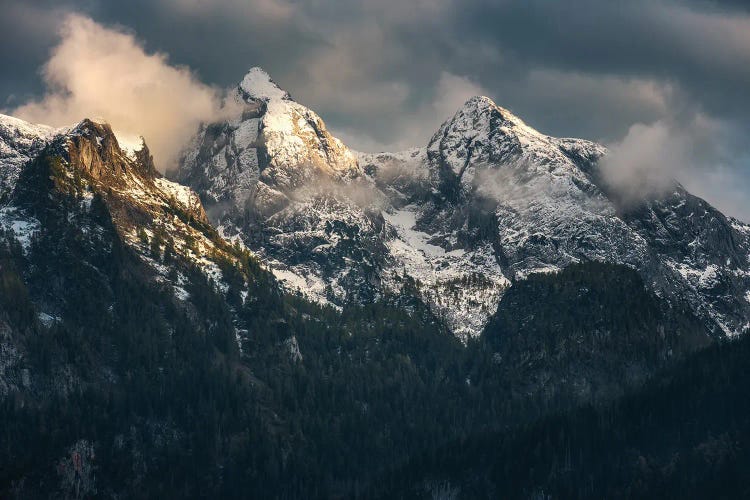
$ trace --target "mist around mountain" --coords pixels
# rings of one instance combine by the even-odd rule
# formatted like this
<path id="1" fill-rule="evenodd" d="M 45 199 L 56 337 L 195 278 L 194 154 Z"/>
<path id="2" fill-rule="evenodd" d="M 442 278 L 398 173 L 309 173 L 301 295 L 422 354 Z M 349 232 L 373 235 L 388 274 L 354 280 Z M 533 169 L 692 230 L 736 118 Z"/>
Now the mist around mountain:
<path id="1" fill-rule="evenodd" d="M 394 153 L 358 153 L 333 136 L 316 113 L 298 103 L 260 68 L 252 68 L 232 93 L 234 115 L 201 125 L 183 151 L 177 170 L 161 175 L 146 143 L 123 142 L 105 121 L 86 119 L 60 130 L 0 115 L 0 496 L 14 498 L 225 497 L 258 498 L 558 498 L 736 496 L 747 494 L 746 332 L 750 325 L 750 227 L 724 215 L 674 182 L 640 199 L 624 196 L 601 169 L 608 150 L 587 140 L 547 137 L 486 97 L 471 98 L 420 148 Z"/>

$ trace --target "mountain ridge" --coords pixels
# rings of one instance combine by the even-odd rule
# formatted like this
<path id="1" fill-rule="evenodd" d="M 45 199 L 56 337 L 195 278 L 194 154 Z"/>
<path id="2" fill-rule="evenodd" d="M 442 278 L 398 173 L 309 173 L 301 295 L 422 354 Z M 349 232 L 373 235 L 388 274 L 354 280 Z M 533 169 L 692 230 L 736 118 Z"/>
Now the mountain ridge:
<path id="1" fill-rule="evenodd" d="M 210 125 L 198 134 L 175 178 L 195 189 L 206 203 L 213 223 L 238 236 L 267 263 L 284 285 L 320 302 L 340 307 L 351 300 L 376 300 L 384 294 L 399 293 L 404 279 L 417 280 L 419 296 L 463 339 L 479 334 L 509 285 L 531 273 L 562 269 L 571 263 L 592 260 L 620 263 L 639 269 L 649 287 L 677 302 L 687 300 L 717 335 L 735 335 L 750 328 L 750 307 L 743 290 L 750 287 L 748 227 L 723 215 L 676 184 L 673 191 L 631 207 L 623 206 L 603 179 L 598 161 L 607 154 L 606 148 L 587 140 L 551 137 L 537 131 L 487 97 L 472 97 L 438 129 L 426 146 L 399 153 L 356 153 L 356 164 L 347 162 L 346 175 L 307 176 L 308 165 L 288 161 L 266 168 L 262 162 L 253 165 L 253 175 L 233 175 L 230 167 L 219 171 L 220 184 L 206 185 L 197 173 L 214 167 L 205 144 L 232 144 L 247 137 L 243 131 L 256 119 L 263 123 L 269 114 L 263 102 L 294 102 L 261 70 L 253 69 L 239 86 L 248 97 L 253 95 L 252 85 L 259 85 L 258 96 L 270 92 L 251 119 L 246 113 L 234 120 Z M 695 223 L 685 218 L 676 232 L 653 222 L 667 216 L 676 221 L 675 211 L 690 205 L 705 216 Z M 734 290 L 715 295 L 701 285 L 699 277 L 716 265 L 718 279 Z M 671 255 L 679 246 L 680 233 L 695 234 L 705 248 Z M 327 132 L 308 144 L 311 150 L 296 157 L 311 157 L 328 148 Z M 259 159 L 269 143 L 260 125 L 252 143 Z M 733 243 L 714 248 L 708 233 L 717 229 Z M 273 113 L 287 113 L 289 118 L 309 113 L 296 103 L 293 110 L 281 106 Z M 227 195 L 234 199 L 232 210 L 218 200 Z M 347 227 L 344 237 L 326 228 Z M 303 180 L 299 182 L 273 183 L 277 178 Z M 370 255 L 360 267 L 356 255 Z M 337 249 L 343 240 L 349 250 Z"/>
<path id="2" fill-rule="evenodd" d="M 552 138 L 509 123 L 516 120 L 488 99 L 472 100 L 442 127 L 428 146 L 397 154 L 357 155 L 334 140 L 318 117 L 272 85 L 267 73 L 253 72 L 264 88 L 239 106 L 235 118 L 202 126 L 185 156 L 185 186 L 161 177 L 144 141 L 138 150 L 125 150 L 107 123 L 86 120 L 47 139 L 45 129 L 13 143 L 19 174 L 0 214 L 0 437 L 15 446 L 0 447 L 0 495 L 9 497 L 138 496 L 301 498 L 359 497 L 376 495 L 383 473 L 448 444 L 503 432 L 584 405 L 619 404 L 623 394 L 669 376 L 670 369 L 709 344 L 726 350 L 747 342 L 724 342 L 746 322 L 748 229 L 680 188 L 638 206 L 619 206 L 597 176 L 600 148 L 586 141 Z M 720 360 L 709 371 L 722 372 Z"/>

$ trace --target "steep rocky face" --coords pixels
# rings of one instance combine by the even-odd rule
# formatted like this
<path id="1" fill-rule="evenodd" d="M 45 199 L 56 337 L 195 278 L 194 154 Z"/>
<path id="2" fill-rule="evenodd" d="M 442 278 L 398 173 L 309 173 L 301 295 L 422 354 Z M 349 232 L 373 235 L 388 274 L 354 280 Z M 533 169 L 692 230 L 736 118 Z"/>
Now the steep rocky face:
<path id="1" fill-rule="evenodd" d="M 383 229 L 382 217 L 369 207 L 370 201 L 357 200 L 357 194 L 369 191 L 369 182 L 359 169 L 355 155 L 328 132 L 323 122 L 315 113 L 292 100 L 288 93 L 280 89 L 262 69 L 252 68 L 236 88 L 235 97 L 239 110 L 233 119 L 203 126 L 188 148 L 175 179 L 199 192 L 213 222 L 225 236 L 241 238 L 243 242 L 266 262 L 280 280 L 293 290 L 301 290 L 314 299 L 340 306 L 351 301 L 374 300 L 383 295 L 378 272 L 385 255 L 380 234 Z"/>
<path id="2" fill-rule="evenodd" d="M 427 149 L 427 167 L 432 175 L 430 181 L 434 195 L 425 201 L 419 222 L 432 234 L 440 227 L 468 247 L 489 238 L 495 242 L 496 256 L 510 279 L 521 278 L 530 272 L 562 267 L 581 258 L 617 261 L 635 265 L 646 252 L 642 244 L 630 234 L 624 222 L 618 218 L 616 208 L 594 182 L 590 173 L 597 158 L 605 152 L 600 146 L 581 140 L 562 140 L 542 135 L 487 98 L 471 98 L 432 138 Z M 569 151 L 578 152 L 574 158 Z"/>
<path id="3" fill-rule="evenodd" d="M 621 215 L 631 229 L 648 242 L 652 257 L 650 265 L 642 270 L 642 274 L 650 279 L 653 287 L 658 291 L 663 291 L 666 297 L 676 297 L 689 303 L 700 317 L 714 322 L 719 328 L 718 333 L 731 336 L 750 331 L 750 240 L 750 226 L 739 221 L 725 216 L 705 201 L 688 193 L 679 185 L 672 192 L 655 201 L 650 201 L 623 211 Z"/>
<path id="4" fill-rule="evenodd" d="M 203 127 L 189 148 L 177 177 L 182 183 L 198 187 L 206 200 L 213 205 L 220 204 L 223 210 L 241 212 L 248 208 L 265 216 L 271 215 L 289 204 L 295 190 L 317 180 L 325 181 L 356 177 L 359 173 L 355 157 L 340 141 L 329 134 L 322 120 L 315 113 L 293 101 L 289 94 L 279 88 L 261 68 L 252 68 L 236 89 L 234 97 L 241 111 L 235 119 Z"/>
<path id="5" fill-rule="evenodd" d="M 84 120 L 69 130 L 56 136 L 22 170 L 14 188 L 8 209 L 31 210 L 39 211 L 41 205 L 54 210 L 54 203 L 62 196 L 79 201 L 82 209 L 89 208 L 94 198 L 100 198 L 106 204 L 118 231 L 124 239 L 137 229 L 150 230 L 149 224 L 157 224 L 169 218 L 169 209 L 184 212 L 184 217 L 191 223 L 208 225 L 207 217 L 197 195 L 186 188 L 166 180 L 155 170 L 152 159 L 145 144 L 141 151 L 130 153 L 121 149 L 109 124 Z M 178 235 L 182 233 L 175 227 L 171 234 Z"/>

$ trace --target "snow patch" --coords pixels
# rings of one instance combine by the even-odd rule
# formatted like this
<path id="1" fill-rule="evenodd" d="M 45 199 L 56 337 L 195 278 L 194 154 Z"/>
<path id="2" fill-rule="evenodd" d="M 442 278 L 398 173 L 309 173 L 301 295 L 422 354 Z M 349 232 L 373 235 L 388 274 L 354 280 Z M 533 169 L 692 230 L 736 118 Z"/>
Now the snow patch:
<path id="1" fill-rule="evenodd" d="M 240 88 L 252 98 L 267 101 L 275 99 L 289 99 L 289 94 L 278 86 L 263 69 L 256 67 L 252 67 L 247 73 L 240 84 Z"/>
<path id="2" fill-rule="evenodd" d="M 48 328 L 57 322 L 58 322 L 62 319 L 57 316 L 53 315 L 43 312 L 39 312 L 37 315 L 38 319 L 42 324 L 44 326 Z"/>
<path id="3" fill-rule="evenodd" d="M 415 229 L 418 215 L 418 207 L 408 206 L 390 213 L 383 212 L 384 219 L 396 230 L 397 237 L 386 242 L 391 254 L 396 260 L 386 284 L 396 290 L 404 278 L 409 277 L 415 280 L 421 297 L 437 316 L 441 317 L 456 336 L 463 340 L 479 335 L 496 308 L 505 290 L 510 286 L 510 282 L 503 274 L 494 257 L 491 245 L 484 245 L 470 252 L 460 249 L 449 251 L 428 242 L 432 237 L 428 234 Z"/>
<path id="4" fill-rule="evenodd" d="M 33 237 L 40 231 L 41 227 L 39 221 L 32 217 L 26 215 L 16 208 L 12 207 L 4 207 L 0 209 L 0 227 L 9 232 L 20 244 L 25 254 L 30 248 Z"/>
<path id="5" fill-rule="evenodd" d="M 130 160 L 136 160 L 136 155 L 135 153 L 142 150 L 145 144 L 143 138 L 139 136 L 127 135 L 121 133 L 115 132 L 118 144 L 120 148 Z"/>

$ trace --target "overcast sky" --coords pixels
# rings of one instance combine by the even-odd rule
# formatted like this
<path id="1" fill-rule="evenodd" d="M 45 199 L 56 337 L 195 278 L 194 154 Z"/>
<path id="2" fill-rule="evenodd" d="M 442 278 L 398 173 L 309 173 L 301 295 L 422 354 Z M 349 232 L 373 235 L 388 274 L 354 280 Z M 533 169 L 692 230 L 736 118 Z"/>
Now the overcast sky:
<path id="1" fill-rule="evenodd" d="M 51 120 L 92 113 L 98 102 L 85 83 L 96 68 L 105 68 L 113 83 L 98 101 L 129 92 L 132 81 L 113 72 L 133 73 L 132 79 L 158 78 L 179 91 L 157 93 L 148 101 L 159 108 L 158 126 L 173 114 L 187 125 L 202 117 L 219 90 L 237 83 L 251 66 L 261 66 L 297 100 L 318 112 L 333 131 L 355 150 L 389 150 L 420 146 L 470 95 L 485 94 L 523 118 L 528 124 L 549 135 L 581 137 L 605 143 L 627 160 L 631 152 L 644 167 L 662 170 L 728 213 L 750 221 L 750 98 L 750 8 L 742 1 L 477 0 L 143 0 L 0 0 L 0 109 L 29 117 L 49 116 Z M 112 113 L 134 108 L 140 94 L 131 92 Z M 105 62 L 107 51 L 120 51 L 121 59 Z M 168 152 L 175 147 L 165 138 L 158 147 Z M 147 127 L 143 135 L 158 134 Z"/>

